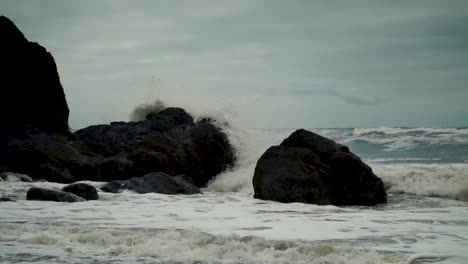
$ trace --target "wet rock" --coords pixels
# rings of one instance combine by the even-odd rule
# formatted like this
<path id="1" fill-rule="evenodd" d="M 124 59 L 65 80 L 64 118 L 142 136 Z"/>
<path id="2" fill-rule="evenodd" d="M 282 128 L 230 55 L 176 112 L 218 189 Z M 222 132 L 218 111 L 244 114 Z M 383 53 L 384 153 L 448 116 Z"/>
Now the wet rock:
<path id="1" fill-rule="evenodd" d="M 2 181 L 17 182 L 32 182 L 32 178 L 29 176 L 24 174 L 9 172 L 3 172 L 5 173 L 0 173 L 0 179 L 4 180 Z"/>
<path id="2" fill-rule="evenodd" d="M 70 173 L 68 169 L 63 167 L 59 167 L 56 165 L 49 163 L 47 163 L 42 165 L 35 171 L 34 175 L 39 179 L 43 179 L 50 182 L 67 183 L 71 183 L 75 181 L 75 179 Z"/>
<path id="3" fill-rule="evenodd" d="M 0 197 L 0 202 L 16 202 L 14 200 L 6 197 Z"/>
<path id="4" fill-rule="evenodd" d="M 261 156 L 256 165 L 253 181 L 255 198 L 283 202 L 299 202 L 317 204 L 348 205 L 373 205 L 381 203 L 386 203 L 387 197 L 382 180 L 375 175 L 370 167 L 364 163 L 346 147 L 326 138 L 305 130 L 301 129 L 296 131 L 287 138 L 278 146 L 272 146 Z"/>
<path id="5" fill-rule="evenodd" d="M 45 201 L 66 202 L 78 202 L 85 201 L 85 199 L 74 194 L 66 192 L 48 189 L 43 188 L 39 188 L 33 187 L 28 190 L 27 195 L 27 200 L 41 200 Z"/>
<path id="6" fill-rule="evenodd" d="M 74 184 L 68 185 L 62 188 L 61 191 L 71 193 L 83 198 L 86 200 L 98 200 L 99 196 L 97 191 L 95 187 L 91 185 L 83 183 L 76 183 Z"/>
<path id="7" fill-rule="evenodd" d="M 147 193 L 176 194 L 194 194 L 201 193 L 200 190 L 183 176 L 181 175 L 173 177 L 161 172 L 154 172 L 144 176 L 140 178 L 132 178 L 128 180 L 124 181 L 113 181 L 108 183 L 101 187 L 102 191 L 116 193 L 120 192 L 124 190 L 130 190 L 140 194 Z"/>

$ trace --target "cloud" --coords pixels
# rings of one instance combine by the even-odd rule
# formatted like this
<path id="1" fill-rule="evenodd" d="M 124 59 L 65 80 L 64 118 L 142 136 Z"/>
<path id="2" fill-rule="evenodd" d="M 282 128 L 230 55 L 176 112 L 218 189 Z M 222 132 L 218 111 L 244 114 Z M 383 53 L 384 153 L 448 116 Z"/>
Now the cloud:
<path id="1" fill-rule="evenodd" d="M 340 98 L 344 100 L 346 102 L 350 104 L 363 105 L 371 105 L 369 106 L 380 104 L 385 102 L 384 98 L 379 98 L 375 96 L 363 93 L 362 91 L 355 91 L 353 92 L 338 92 L 336 95 Z"/>
<path id="2" fill-rule="evenodd" d="M 52 52 L 57 62 L 71 110 L 71 125 L 77 128 L 99 122 L 127 118 L 129 112 L 149 96 L 167 99 L 217 104 L 228 99 L 235 107 L 237 99 L 250 113 L 242 110 L 239 118 L 244 125 L 257 124 L 256 120 L 275 120 L 278 114 L 273 111 L 280 95 L 288 99 L 283 111 L 286 119 L 289 114 L 297 117 L 289 124 L 309 126 L 330 126 L 333 119 L 336 127 L 351 119 L 356 121 L 355 126 L 365 126 L 392 124 L 405 121 L 406 115 L 396 118 L 389 115 L 364 120 L 350 118 L 349 114 L 362 115 L 359 105 L 377 112 L 392 111 L 387 102 L 402 102 L 401 111 L 420 115 L 422 109 L 426 109 L 428 126 L 437 125 L 458 124 L 460 119 L 450 118 L 468 112 L 462 98 L 467 98 L 468 40 L 468 3 L 464 1 L 425 1 L 424 6 L 411 1 L 332 1 L 173 1 L 165 2 L 143 1 L 79 1 L 69 2 L 46 0 L 39 2 L 3 0 L 2 11 L 20 27 L 29 39 L 39 42 Z M 316 111 L 311 105 L 323 105 L 327 99 L 339 113 L 347 113 L 341 118 L 333 113 L 324 113 L 322 124 L 310 121 L 317 117 L 311 113 L 298 115 L 300 111 Z M 429 99 L 444 103 L 449 102 L 460 107 L 441 116 L 436 114 L 437 108 L 425 104 Z M 166 83 L 157 96 L 146 81 L 154 74 Z M 249 97 L 262 99 L 258 101 L 244 100 Z"/>

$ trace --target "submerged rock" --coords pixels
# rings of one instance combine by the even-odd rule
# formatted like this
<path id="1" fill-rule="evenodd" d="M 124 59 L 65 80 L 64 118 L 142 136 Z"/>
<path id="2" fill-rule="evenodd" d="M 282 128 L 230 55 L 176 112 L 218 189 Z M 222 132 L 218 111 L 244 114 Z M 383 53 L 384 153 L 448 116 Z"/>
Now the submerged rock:
<path id="1" fill-rule="evenodd" d="M 0 197 L 0 202 L 16 202 L 14 200 L 6 197 Z"/>
<path id="2" fill-rule="evenodd" d="M 254 198 L 284 202 L 297 202 L 317 204 L 348 205 L 373 205 L 386 202 L 387 197 L 382 180 L 375 175 L 370 167 L 364 163 L 346 147 L 326 138 L 305 130 L 301 129 L 294 132 L 279 145 L 270 147 L 258 160 L 253 178 Z"/>
<path id="3" fill-rule="evenodd" d="M 180 175 L 173 177 L 161 172 L 154 172 L 144 176 L 140 178 L 134 178 L 124 181 L 113 181 L 108 183 L 101 187 L 102 191 L 116 193 L 120 192 L 124 190 L 130 190 L 140 194 L 147 193 L 176 194 L 194 194 L 201 193 L 199 189 L 188 180 L 184 175 Z"/>
<path id="4" fill-rule="evenodd" d="M 66 202 L 78 202 L 85 201 L 85 199 L 74 194 L 67 192 L 48 189 L 43 188 L 39 188 L 33 187 L 28 190 L 27 195 L 27 200 L 41 200 L 45 201 Z"/>
<path id="5" fill-rule="evenodd" d="M 76 183 L 74 184 L 68 185 L 62 188 L 61 191 L 71 193 L 83 198 L 86 200 L 98 200 L 99 196 L 97 191 L 95 187 L 88 184 L 82 183 Z"/>

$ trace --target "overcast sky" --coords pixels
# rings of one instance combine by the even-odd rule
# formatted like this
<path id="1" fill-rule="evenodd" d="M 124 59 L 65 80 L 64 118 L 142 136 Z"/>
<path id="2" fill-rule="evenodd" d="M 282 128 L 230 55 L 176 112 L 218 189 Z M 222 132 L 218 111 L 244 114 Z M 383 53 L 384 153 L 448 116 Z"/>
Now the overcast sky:
<path id="1" fill-rule="evenodd" d="M 43 1 L 0 0 L 0 13 L 10 18 L 23 32 L 29 40 L 38 42 L 49 50 L 55 58 L 70 108 L 70 124 L 74 128 L 116 120 L 128 120 L 129 114 L 136 105 L 159 98 L 174 106 L 181 106 L 196 112 L 223 114 L 242 127 L 257 128 L 416 126 L 436 127 L 443 126 L 468 126 L 468 1 L 375 1 L 253 1 L 121 1 L 117 0 L 101 1 Z"/>

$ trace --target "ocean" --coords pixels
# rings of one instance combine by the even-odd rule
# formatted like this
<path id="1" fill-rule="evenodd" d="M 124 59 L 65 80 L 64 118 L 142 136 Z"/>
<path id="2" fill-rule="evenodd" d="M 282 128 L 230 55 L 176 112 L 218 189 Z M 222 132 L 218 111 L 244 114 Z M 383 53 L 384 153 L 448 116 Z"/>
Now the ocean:
<path id="1" fill-rule="evenodd" d="M 237 149 L 238 159 L 235 167 L 219 175 L 198 195 L 174 195 L 122 193 L 116 194 L 100 192 L 100 200 L 75 203 L 61 203 L 24 200 L 29 187 L 62 188 L 63 184 L 44 182 L 0 182 L 0 196 L 10 197 L 19 201 L 0 203 L 0 263 L 167 263 L 218 264 L 309 263 L 468 263 L 468 128 L 383 128 L 308 129 L 346 145 L 372 167 L 376 175 L 383 179 L 388 193 L 388 204 L 375 206 L 323 206 L 295 203 L 287 204 L 253 199 L 252 177 L 256 161 L 269 146 L 278 144 L 296 129 L 265 129 L 247 130 L 226 128 L 226 132 Z M 86 182 L 97 187 L 102 186 L 102 182 Z"/>

